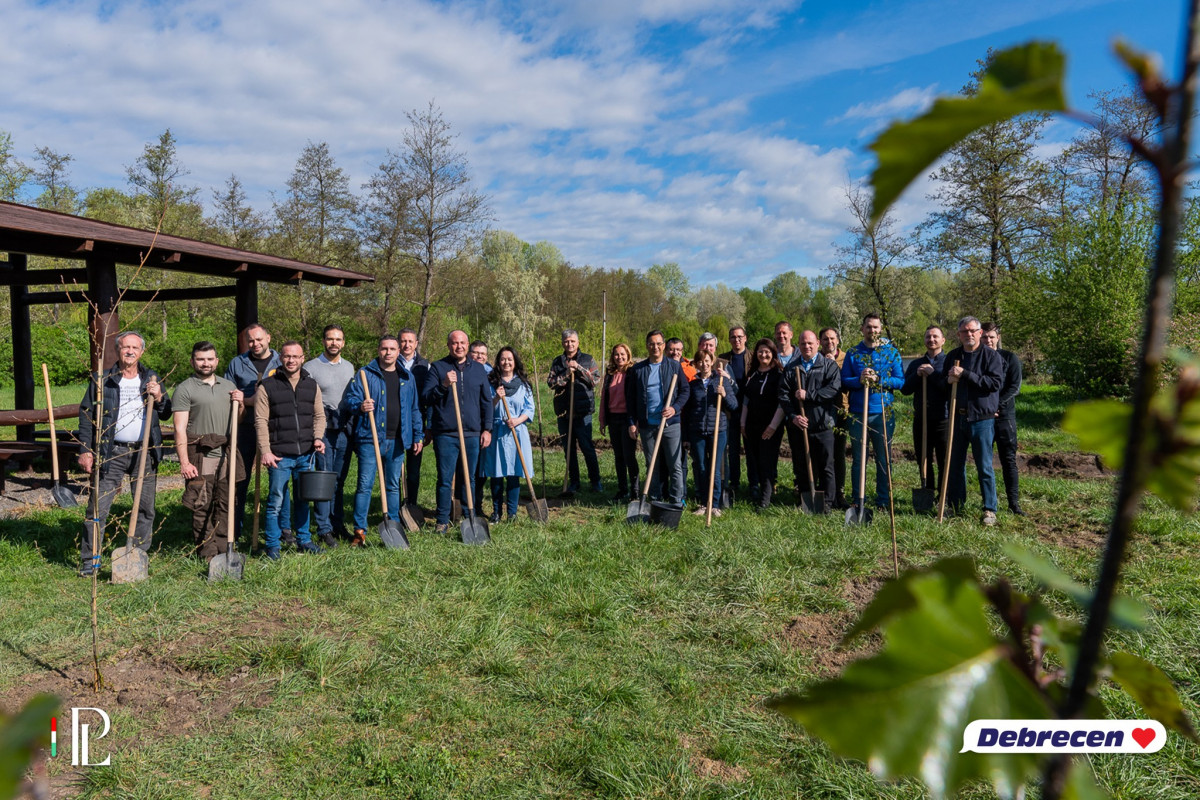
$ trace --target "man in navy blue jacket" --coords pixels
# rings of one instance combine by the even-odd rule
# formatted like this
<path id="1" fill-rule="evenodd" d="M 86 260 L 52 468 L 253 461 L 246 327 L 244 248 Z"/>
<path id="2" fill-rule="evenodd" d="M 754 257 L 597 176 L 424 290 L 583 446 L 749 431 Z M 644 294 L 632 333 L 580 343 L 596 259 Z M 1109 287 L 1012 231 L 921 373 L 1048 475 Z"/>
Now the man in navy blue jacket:
<path id="1" fill-rule="evenodd" d="M 945 466 L 946 421 L 949 390 L 942 374 L 945 358 L 943 347 L 945 339 L 941 327 L 931 324 L 923 335 L 927 353 L 910 363 L 906 369 L 902 394 L 914 396 L 913 438 L 919 473 L 923 476 L 922 488 L 940 491 L 941 474 Z M 928 431 L 922 428 L 923 414 L 928 420 Z M 922 464 L 923 453 L 927 463 Z M 929 391 L 927 397 L 923 387 Z"/>
<path id="2" fill-rule="evenodd" d="M 660 422 L 666 419 L 662 440 L 650 486 L 650 498 L 663 498 L 664 479 L 670 487 L 664 499 L 675 505 L 683 506 L 686 490 L 681 462 L 682 442 L 680 415 L 690 395 L 689 383 L 679 362 L 665 358 L 665 339 L 661 331 L 654 330 L 647 335 L 646 342 L 648 357 L 631 368 L 625 382 L 626 402 L 631 421 L 628 435 L 636 439 L 639 435 L 648 466 Z M 675 378 L 675 392 L 667 403 L 672 378 Z"/>
<path id="3" fill-rule="evenodd" d="M 431 364 L 421 391 L 421 397 L 430 414 L 429 429 L 437 464 L 437 533 L 449 533 L 451 510 L 451 483 L 457 469 L 460 479 L 458 483 L 460 500 L 467 509 L 466 490 L 461 479 L 456 416 L 451 386 L 456 384 L 464 434 L 468 474 L 475 475 L 480 451 L 489 447 L 493 424 L 492 391 L 483 366 L 468 357 L 469 339 L 465 331 L 455 330 L 447 338 L 449 355 Z"/>

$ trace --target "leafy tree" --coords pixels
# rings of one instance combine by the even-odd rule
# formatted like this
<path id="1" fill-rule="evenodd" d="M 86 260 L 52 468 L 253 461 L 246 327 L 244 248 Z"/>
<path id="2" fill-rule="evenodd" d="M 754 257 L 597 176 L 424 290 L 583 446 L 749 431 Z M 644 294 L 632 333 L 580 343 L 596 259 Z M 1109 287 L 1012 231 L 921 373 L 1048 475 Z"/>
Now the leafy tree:
<path id="1" fill-rule="evenodd" d="M 763 287 L 762 291 L 774 307 L 777 322 L 781 320 L 788 320 L 796 328 L 803 328 L 810 309 L 812 291 L 808 279 L 800 275 L 793 269 L 776 276 Z"/>
<path id="2" fill-rule="evenodd" d="M 759 338 L 772 335 L 774 324 L 778 321 L 776 312 L 770 301 L 762 291 L 743 287 L 737 291 L 743 301 L 746 308 L 744 322 L 748 335 L 748 346 L 752 347 L 755 341 Z"/>
<path id="3" fill-rule="evenodd" d="M 30 177 L 32 171 L 13 156 L 13 147 L 11 134 L 0 130 L 0 200 L 12 202 L 17 202 L 24 187 Z"/>
<path id="4" fill-rule="evenodd" d="M 223 191 L 212 190 L 212 197 L 216 212 L 211 224 L 219 240 L 229 246 L 245 250 L 258 250 L 262 248 L 269 229 L 269 224 L 266 218 L 249 204 L 242 183 L 236 174 L 231 174 L 225 183 Z"/>
<path id="5" fill-rule="evenodd" d="M 705 328 L 717 334 L 723 340 L 730 325 L 743 325 L 746 315 L 746 304 L 742 297 L 734 290 L 722 283 L 718 283 L 715 287 L 704 286 L 695 293 L 697 309 L 697 319 Z M 708 325 L 715 316 L 721 318 L 721 323 L 715 330 Z"/>
<path id="6" fill-rule="evenodd" d="M 133 165 L 126 167 L 127 182 L 132 186 L 138 226 L 178 235 L 200 238 L 204 232 L 203 211 L 197 200 L 199 189 L 182 185 L 182 180 L 191 173 L 179 162 L 176 140 L 168 127 L 155 142 L 146 144 L 142 152 Z"/>
<path id="7" fill-rule="evenodd" d="M 406 177 L 402 156 L 389 150 L 386 158 L 364 188 L 368 192 L 360 207 L 359 230 L 362 240 L 362 255 L 364 266 L 375 278 L 371 300 L 376 332 L 380 335 L 390 329 L 392 319 L 403 303 L 412 301 L 410 287 L 417 283 L 418 263 L 409 253 L 414 244 L 410 236 L 411 189 Z"/>
<path id="8" fill-rule="evenodd" d="M 492 271 L 500 299 L 497 324 L 505 333 L 504 339 L 523 352 L 533 344 L 537 329 L 551 323 L 551 318 L 543 313 L 544 301 L 542 290 L 547 280 L 547 271 L 564 261 L 557 248 L 547 242 L 529 245 L 511 233 L 503 231 L 490 231 L 484 236 L 482 250 L 484 263 Z"/>
<path id="9" fill-rule="evenodd" d="M 35 183 L 43 187 L 43 192 L 36 198 L 35 203 L 38 207 L 69 214 L 78 214 L 81 205 L 78 192 L 67 180 L 67 168 L 73 157 L 68 154 L 60 154 L 47 147 L 37 147 L 35 161 L 41 166 L 33 171 L 32 178 Z"/>
<path id="10" fill-rule="evenodd" d="M 654 264 L 646 272 L 647 281 L 661 290 L 663 297 L 661 305 L 657 308 L 656 313 L 661 314 L 671 313 L 677 317 L 694 318 L 697 311 L 695 301 L 691 294 L 689 281 L 677 262 L 668 262 L 661 264 Z"/>

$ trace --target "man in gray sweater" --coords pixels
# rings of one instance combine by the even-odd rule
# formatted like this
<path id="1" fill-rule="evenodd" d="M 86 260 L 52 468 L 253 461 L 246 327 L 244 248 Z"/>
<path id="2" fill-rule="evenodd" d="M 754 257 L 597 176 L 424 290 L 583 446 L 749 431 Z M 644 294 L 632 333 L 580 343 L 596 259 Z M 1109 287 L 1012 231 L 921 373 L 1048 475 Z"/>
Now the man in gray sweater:
<path id="1" fill-rule="evenodd" d="M 332 323 L 323 329 L 324 350 L 318 357 L 304 363 L 303 368 L 319 385 L 326 419 L 324 439 L 326 451 L 317 454 L 316 469 L 337 473 L 337 481 L 334 500 L 317 502 L 315 508 L 317 534 L 327 547 L 336 547 L 336 537 L 350 539 L 344 520 L 344 484 L 349 470 L 349 431 L 345 414 L 341 414 L 341 402 L 347 386 L 355 377 L 355 366 L 340 355 L 345 343 L 343 328 Z"/>

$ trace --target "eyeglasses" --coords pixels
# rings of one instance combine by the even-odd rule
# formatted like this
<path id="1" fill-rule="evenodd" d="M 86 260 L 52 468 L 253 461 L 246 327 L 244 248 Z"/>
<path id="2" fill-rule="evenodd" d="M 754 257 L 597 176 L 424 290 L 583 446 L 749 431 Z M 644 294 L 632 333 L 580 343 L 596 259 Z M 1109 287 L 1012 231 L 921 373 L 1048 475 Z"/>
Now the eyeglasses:
<path id="1" fill-rule="evenodd" d="M 981 332 L 981 328 L 964 328 L 960 331 L 970 334 L 976 334 Z"/>

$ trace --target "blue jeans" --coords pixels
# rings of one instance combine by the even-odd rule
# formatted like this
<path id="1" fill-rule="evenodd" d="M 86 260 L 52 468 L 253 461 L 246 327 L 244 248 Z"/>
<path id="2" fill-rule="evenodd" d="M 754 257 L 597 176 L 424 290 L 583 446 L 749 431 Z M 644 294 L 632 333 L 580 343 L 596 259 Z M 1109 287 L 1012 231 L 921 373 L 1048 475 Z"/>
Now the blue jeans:
<path id="1" fill-rule="evenodd" d="M 667 502 L 679 506 L 685 504 L 686 494 L 682 465 L 682 424 L 669 424 L 664 427 L 663 435 L 655 463 L 654 473 L 650 485 L 650 498 Z M 643 423 L 638 429 L 644 455 L 649 466 L 657 434 L 657 426 Z"/>
<path id="2" fill-rule="evenodd" d="M 280 512 L 284 504 L 286 490 L 290 482 L 297 480 L 299 472 L 311 470 L 312 454 L 300 456 L 279 458 L 277 467 L 268 467 L 268 494 L 266 506 L 265 535 L 265 547 L 270 548 L 279 548 L 281 535 Z M 293 504 L 294 518 L 294 531 L 298 542 L 305 543 L 311 540 L 309 527 L 310 503 L 298 501 Z"/>
<path id="3" fill-rule="evenodd" d="M 459 458 L 459 445 L 457 432 L 435 434 L 432 441 L 436 459 L 437 471 L 436 497 L 437 501 L 436 518 L 437 525 L 450 524 L 452 499 L 451 484 L 457 474 L 457 492 L 464 511 L 469 508 Z M 475 476 L 478 462 L 480 440 L 479 433 L 468 433 L 465 437 L 465 443 L 468 471 L 470 475 Z"/>
<path id="4" fill-rule="evenodd" d="M 894 435 L 895 417 L 893 413 L 887 413 L 887 437 L 885 442 L 883 430 L 883 414 L 869 414 L 868 419 L 868 433 L 870 444 L 874 451 L 876 471 L 875 506 L 880 507 L 889 506 L 890 496 L 888 489 L 888 464 L 886 459 L 890 456 L 890 444 Z M 853 455 L 852 476 L 852 484 L 853 496 L 849 501 L 856 504 L 861 493 L 860 480 L 861 466 L 862 416 L 850 419 L 850 436 Z"/>
<path id="5" fill-rule="evenodd" d="M 700 505 L 707 506 L 710 465 L 712 456 L 712 435 L 692 435 L 690 441 L 697 498 Z M 723 466 L 726 443 L 727 431 L 723 430 L 718 435 L 716 451 L 717 455 L 712 504 L 714 508 L 721 508 Z"/>
<path id="6" fill-rule="evenodd" d="M 355 529 L 366 529 L 370 503 L 378 472 L 372 439 L 357 442 L 357 452 L 359 467 L 353 512 L 353 522 Z M 400 479 L 405 453 L 403 446 L 395 446 L 397 441 L 390 439 L 381 439 L 379 444 L 384 476 L 385 487 L 380 492 L 386 491 L 387 516 L 394 520 L 399 520 L 400 499 Z"/>
<path id="7" fill-rule="evenodd" d="M 334 472 L 337 476 L 335 495 L 332 501 L 315 502 L 315 515 L 318 535 L 331 533 L 335 527 L 344 528 L 345 523 L 344 506 L 345 502 L 344 485 L 348 474 L 349 462 L 347 455 L 349 444 L 348 430 L 327 430 L 324 439 L 326 451 L 316 455 L 317 469 Z"/>
<path id="8" fill-rule="evenodd" d="M 948 479 L 947 503 L 956 510 L 961 510 L 966 501 L 966 450 L 969 442 L 975 462 L 985 511 L 997 511 L 997 496 L 992 457 L 995 419 L 990 418 L 970 423 L 966 422 L 965 416 L 959 416 L 954 431 Z"/>
<path id="9" fill-rule="evenodd" d="M 494 513 L 499 514 L 502 509 L 507 509 L 507 516 L 511 519 L 517 516 L 520 494 L 520 478 L 513 476 L 507 476 L 506 478 L 496 477 L 491 478 L 491 488 Z"/>

